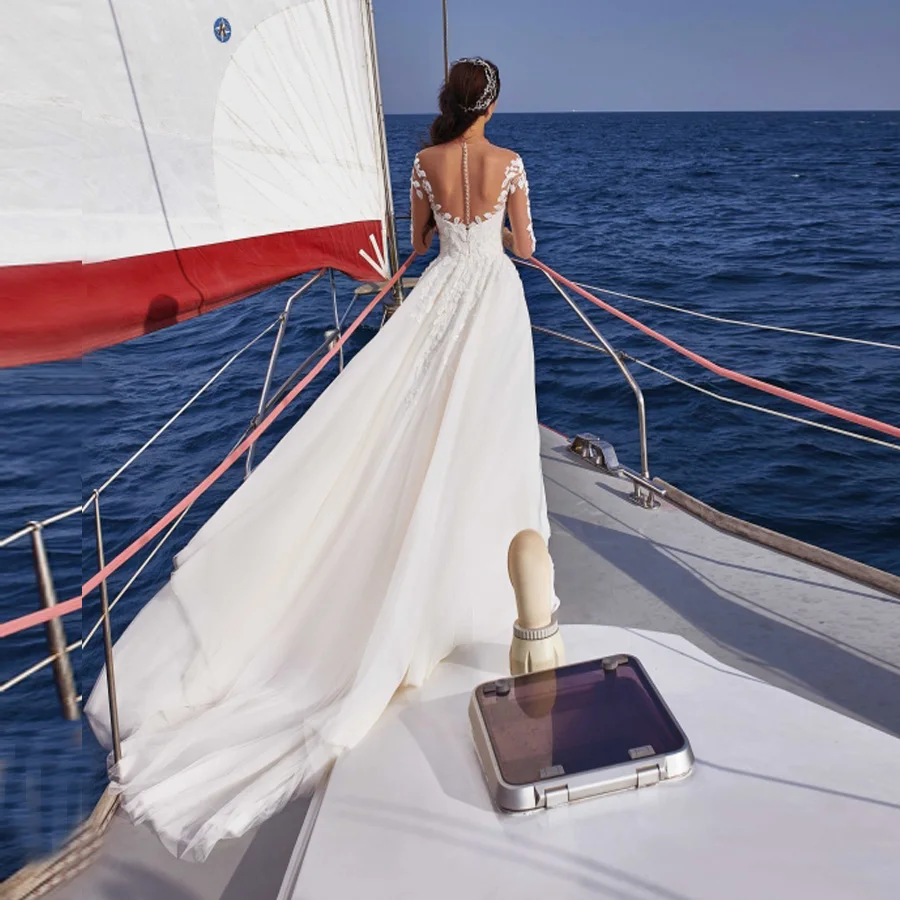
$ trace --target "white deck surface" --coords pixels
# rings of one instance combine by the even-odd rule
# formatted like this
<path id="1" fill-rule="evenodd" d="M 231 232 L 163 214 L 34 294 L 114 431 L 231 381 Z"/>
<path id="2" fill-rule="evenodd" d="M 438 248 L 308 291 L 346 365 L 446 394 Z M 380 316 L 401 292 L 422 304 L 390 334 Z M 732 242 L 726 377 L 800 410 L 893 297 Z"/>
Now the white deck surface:
<path id="1" fill-rule="evenodd" d="M 470 692 L 478 683 L 505 672 L 507 642 L 461 648 L 442 664 L 422 690 L 404 692 L 364 742 L 336 765 L 292 900 L 515 898 L 718 900 L 725 898 L 896 898 L 900 874 L 900 740 L 726 667 L 677 636 L 598 626 L 569 626 L 563 630 L 571 662 L 625 651 L 640 657 L 691 740 L 698 763 L 689 779 L 528 815 L 510 816 L 493 811 L 472 744 L 466 711 Z"/>
<path id="2" fill-rule="evenodd" d="M 667 503 L 650 512 L 629 502 L 630 484 L 591 468 L 566 449 L 566 439 L 543 429 L 543 464 L 552 531 L 550 547 L 556 567 L 561 622 L 617 625 L 680 634 L 720 661 L 900 736 L 900 599 L 718 530 Z"/>
<path id="3" fill-rule="evenodd" d="M 481 676 L 470 664 L 503 669 L 505 647 L 460 650 L 421 695 L 422 709 L 414 716 L 411 697 L 340 766 L 310 848 L 297 900 L 429 899 L 460 876 L 459 866 L 491 847 L 484 879 L 495 878 L 499 864 L 544 878 L 550 900 L 580 896 L 675 900 L 705 897 L 891 897 L 883 885 L 900 881 L 900 743 L 854 720 L 900 736 L 900 600 L 724 533 L 667 504 L 651 513 L 628 502 L 629 484 L 594 471 L 565 450 L 565 439 L 544 429 L 543 461 L 562 623 L 599 624 L 682 636 L 706 654 L 660 633 L 659 666 L 685 665 L 676 685 L 660 685 L 694 745 L 699 770 L 682 785 L 660 785 L 637 794 L 586 802 L 579 808 L 502 823 L 486 811 L 487 796 L 469 749 L 465 706 L 459 699 Z M 274 900 L 307 806 L 302 799 L 239 841 L 223 842 L 203 865 L 176 860 L 147 832 L 117 815 L 97 861 L 82 875 L 50 895 L 55 900 Z M 743 895 L 744 885 L 787 874 L 802 879 L 791 889 Z M 516 898 L 505 886 L 477 894 L 481 881 L 473 875 L 454 900 L 483 896 Z M 640 654 L 658 675 L 652 640 Z M 782 756 L 775 739 L 803 748 Z M 615 650 L 637 637 L 618 630 Z M 368 778 L 365 792 L 351 787 L 362 771 Z M 749 674 L 816 703 L 759 684 Z M 715 872 L 719 892 L 701 893 Z M 411 756 L 383 757 L 396 744 Z M 429 874 L 419 867 L 418 853 L 434 867 Z M 421 872 L 414 889 L 403 872 Z M 724 879 L 730 852 L 734 870 Z M 747 717 L 737 716 L 739 696 Z M 681 849 L 689 833 L 688 857 Z"/>

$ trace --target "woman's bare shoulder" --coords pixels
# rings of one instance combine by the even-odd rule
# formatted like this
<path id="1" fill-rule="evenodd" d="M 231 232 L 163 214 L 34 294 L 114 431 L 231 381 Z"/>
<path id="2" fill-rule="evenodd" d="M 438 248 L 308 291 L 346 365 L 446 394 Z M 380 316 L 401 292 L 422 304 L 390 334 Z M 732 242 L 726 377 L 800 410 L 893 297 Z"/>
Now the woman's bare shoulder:
<path id="1" fill-rule="evenodd" d="M 496 169 L 502 171 L 520 157 L 518 153 L 511 149 L 488 143 L 482 151 L 482 159 L 486 158 L 489 162 L 492 170 Z M 448 156 L 449 145 L 431 145 L 421 149 L 417 154 L 420 162 L 427 169 L 429 165 L 440 167 L 458 159 L 455 152 Z"/>
<path id="2" fill-rule="evenodd" d="M 450 143 L 445 143 L 441 144 L 435 144 L 426 146 L 419 151 L 419 158 L 423 161 L 431 160 L 435 161 L 439 161 L 447 157 L 455 157 L 458 151 L 458 146 Z"/>
<path id="3" fill-rule="evenodd" d="M 439 161 L 441 157 L 440 149 L 440 145 L 429 145 L 419 150 L 416 157 L 420 164 L 426 167 Z"/>
<path id="4" fill-rule="evenodd" d="M 491 144 L 491 151 L 500 162 L 507 164 L 519 158 L 518 151 Z"/>

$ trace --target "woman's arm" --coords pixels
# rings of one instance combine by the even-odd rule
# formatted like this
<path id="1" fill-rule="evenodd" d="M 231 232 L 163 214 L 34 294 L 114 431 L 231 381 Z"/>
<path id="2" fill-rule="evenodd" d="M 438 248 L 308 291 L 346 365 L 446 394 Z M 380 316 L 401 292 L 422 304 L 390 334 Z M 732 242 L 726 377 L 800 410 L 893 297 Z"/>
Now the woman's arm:
<path id="1" fill-rule="evenodd" d="M 416 253 L 423 254 L 427 252 L 431 244 L 435 227 L 430 203 L 431 187 L 418 156 L 415 157 L 411 176 L 410 199 L 411 230 L 410 235 L 412 246 Z"/>
<path id="2" fill-rule="evenodd" d="M 529 259 L 534 252 L 536 246 L 531 215 L 527 177 L 521 157 L 517 156 L 510 165 L 508 171 L 511 175 L 507 205 L 511 231 L 504 234 L 504 244 L 512 253 L 524 259 Z"/>

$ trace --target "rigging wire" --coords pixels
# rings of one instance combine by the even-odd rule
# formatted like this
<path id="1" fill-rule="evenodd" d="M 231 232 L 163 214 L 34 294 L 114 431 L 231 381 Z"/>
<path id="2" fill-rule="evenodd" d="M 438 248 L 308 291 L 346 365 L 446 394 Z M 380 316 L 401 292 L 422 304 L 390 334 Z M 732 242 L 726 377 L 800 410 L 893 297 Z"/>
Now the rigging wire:
<path id="1" fill-rule="evenodd" d="M 167 525 L 172 525 L 156 545 L 151 553 L 138 569 L 113 602 L 113 606 L 117 603 L 152 559 L 187 513 L 197 496 L 228 467 L 228 462 L 235 451 L 241 452 L 236 446 L 216 471 L 209 476 L 166 516 L 118 556 L 116 560 L 106 566 L 103 571 L 98 573 L 83 586 L 83 590 L 89 590 L 96 586 L 100 579 L 113 572 L 135 552 L 147 543 Z M 619 352 L 620 358 L 631 361 L 658 374 L 663 377 L 718 400 L 724 402 L 793 421 L 893 449 L 900 449 L 900 445 L 859 434 L 785 413 L 735 399 L 696 385 L 671 373 L 624 353 Z M 193 397 L 142 447 L 102 485 L 98 492 L 106 488 L 124 471 L 234 362 L 238 357 L 280 323 L 280 317 L 233 355 Z M 732 324 L 807 335 L 811 336 L 884 347 L 900 349 L 900 346 L 813 332 L 803 332 L 793 329 L 762 325 L 758 323 L 751 323 L 715 317 L 665 304 L 586 285 L 600 292 L 661 306 L 701 317 Z M 64 603 L 54 612 L 47 610 L 6 623 L 4 633 L 10 633 L 28 626 L 24 623 L 29 619 L 29 625 L 60 615 L 75 608 L 76 603 L 80 609 L 82 598 L 73 598 Z M 746 376 L 726 370 L 683 348 L 659 334 L 659 339 L 696 361 L 702 360 L 706 367 L 715 370 L 721 369 L 735 380 L 746 379 L 751 387 L 764 384 Z M 400 278 L 415 254 L 413 253 L 354 324 L 346 335 L 342 335 L 333 350 L 341 351 L 344 343 L 356 328 L 360 321 L 382 296 L 389 290 L 391 285 Z M 335 352 L 330 352 L 300 385 L 296 386 L 277 408 L 255 431 L 260 433 L 268 424 L 305 384 Z M 549 329 L 533 326 L 535 330 L 602 352 L 607 352 L 604 348 Z M 595 298 L 585 294 L 589 299 L 615 313 L 621 318 L 653 336 L 657 336 L 656 332 Z M 579 282 L 570 282 L 536 260 L 538 265 L 523 263 L 542 270 L 548 275 L 555 277 L 573 286 L 586 287 Z M 90 500 L 82 507 L 77 507 L 53 517 L 50 521 L 58 521 L 75 513 L 78 509 L 87 510 Z M 34 526 L 30 526 L 1 541 L 0 548 L 11 541 L 33 530 Z M 810 400 L 788 392 L 779 391 L 779 396 L 783 393 L 790 400 L 795 396 L 805 401 Z M 89 641 L 96 632 L 101 622 L 97 622 L 84 642 Z M 340 320 L 339 330 L 349 311 L 349 306 Z M 817 405 L 828 406 L 813 400 Z M 244 442 L 239 442 L 239 447 L 246 442 L 246 438 Z M 872 419 L 875 424 L 884 425 Z M 775 393 L 775 388 L 767 392 Z M 48 663 L 45 661 L 36 668 Z M 772 385 L 765 385 L 768 390 Z M 810 401 L 803 405 L 811 405 Z M 27 673 L 19 679 L 27 677 Z M 884 426 L 885 429 L 892 426 Z"/>
<path id="2" fill-rule="evenodd" d="M 232 355 L 181 408 L 118 468 L 97 490 L 100 494 L 117 479 L 178 419 L 221 377 L 234 362 L 279 324 L 280 316 Z M 93 501 L 93 496 L 83 504 L 72 508 L 40 522 L 41 528 L 63 520 L 77 513 L 85 514 Z M 29 525 L 0 539 L 0 550 L 34 531 L 34 525 Z"/>
<path id="3" fill-rule="evenodd" d="M 266 416 L 246 438 L 230 453 L 197 485 L 154 524 L 83 584 L 81 597 L 66 601 L 81 604 L 81 599 L 93 590 L 164 529 L 185 510 L 229 469 L 233 464 L 270 426 L 339 351 L 378 304 L 402 276 L 416 255 L 412 253 L 363 310 L 329 351 L 314 367 Z"/>
<path id="4" fill-rule="evenodd" d="M 572 282 L 578 286 L 611 296 L 618 297 L 715 322 L 748 328 L 772 331 L 863 345 L 885 349 L 900 350 L 900 344 L 848 337 L 829 333 L 811 331 L 748 321 L 709 314 L 663 302 L 614 291 L 597 286 L 577 281 Z"/>
<path id="5" fill-rule="evenodd" d="M 900 427 L 840 407 L 773 384 L 764 380 L 750 376 L 717 363 L 694 351 L 622 311 L 615 306 L 595 296 L 535 258 L 532 262 L 517 260 L 519 264 L 540 270 L 553 282 L 565 285 L 595 305 L 601 308 L 650 337 L 717 375 L 766 393 L 873 430 L 896 437 L 900 437 Z"/>
<path id="6" fill-rule="evenodd" d="M 754 404 L 727 396 L 695 384 L 622 351 L 619 352 L 620 357 L 654 372 L 665 378 L 720 401 L 799 423 L 895 450 L 900 451 L 900 444 L 861 434 Z M 533 325 L 532 330 L 558 338 L 607 355 L 606 349 L 599 345 L 553 330 Z"/>
<path id="7" fill-rule="evenodd" d="M 195 394 L 120 467 L 97 489 L 97 493 L 101 493 L 118 478 L 191 406 L 199 399 L 237 359 L 280 324 L 280 316 L 274 320 L 261 332 L 231 356 L 221 368 L 217 370 Z M 89 500 L 82 509 L 87 509 L 91 501 Z"/>
<path id="8" fill-rule="evenodd" d="M 184 518 L 192 507 L 187 507 L 170 526 L 151 552 L 112 601 L 109 606 L 110 613 L 139 576 L 156 555 Z M 337 322 L 340 331 L 355 302 L 356 296 L 354 295 Z M 83 641 L 82 647 L 86 647 L 103 622 L 102 616 L 94 625 Z M 246 435 L 246 431 L 231 449 L 234 450 L 241 442 Z"/>
<path id="9" fill-rule="evenodd" d="M 0 695 L 9 689 L 51 664 L 58 658 L 59 653 L 54 653 L 10 679 L 0 685 Z M 66 647 L 66 652 L 70 654 L 73 650 L 82 648 L 82 641 L 79 640 L 74 642 Z"/>

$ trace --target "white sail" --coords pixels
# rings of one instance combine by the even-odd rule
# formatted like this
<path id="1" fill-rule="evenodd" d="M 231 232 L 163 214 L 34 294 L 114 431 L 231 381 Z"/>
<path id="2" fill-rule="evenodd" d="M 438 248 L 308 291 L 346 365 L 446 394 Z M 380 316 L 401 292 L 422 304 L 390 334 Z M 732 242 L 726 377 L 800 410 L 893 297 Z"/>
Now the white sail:
<path id="1" fill-rule="evenodd" d="M 153 4 L 112 0 L 59 0 L 38 4 L 17 0 L 0 33 L 0 54 L 7 69 L 0 104 L 0 365 L 70 356 L 179 321 L 306 270 L 330 265 L 358 278 L 373 277 L 371 234 L 384 255 L 386 197 L 367 0 L 242 0 L 240 4 L 192 0 L 154 0 Z"/>

